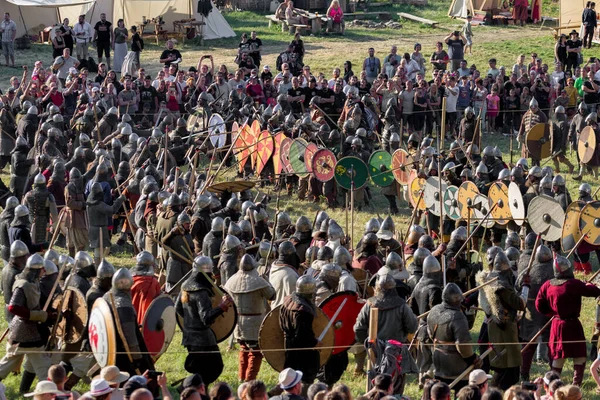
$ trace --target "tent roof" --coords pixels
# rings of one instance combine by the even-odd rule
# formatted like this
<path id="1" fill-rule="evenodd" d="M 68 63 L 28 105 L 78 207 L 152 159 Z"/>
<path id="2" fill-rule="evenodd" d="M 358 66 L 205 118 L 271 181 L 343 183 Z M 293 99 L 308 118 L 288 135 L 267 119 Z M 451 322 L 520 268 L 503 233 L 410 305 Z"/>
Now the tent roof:
<path id="1" fill-rule="evenodd" d="M 96 0 L 5 0 L 8 2 L 18 6 L 28 7 L 33 6 L 54 8 L 66 6 L 74 6 L 78 5 L 91 4 Z"/>

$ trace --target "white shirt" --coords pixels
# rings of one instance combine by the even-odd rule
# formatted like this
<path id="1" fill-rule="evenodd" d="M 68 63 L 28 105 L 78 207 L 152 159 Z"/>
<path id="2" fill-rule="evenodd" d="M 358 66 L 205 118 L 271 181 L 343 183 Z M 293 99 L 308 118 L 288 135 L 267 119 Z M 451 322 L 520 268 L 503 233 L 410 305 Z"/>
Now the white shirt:
<path id="1" fill-rule="evenodd" d="M 82 24 L 78 22 L 74 25 L 73 30 L 76 40 L 82 42 L 87 40 L 89 41 L 93 36 L 92 27 L 87 21 Z M 85 35 L 80 35 L 78 36 L 79 33 L 83 33 Z"/>
<path id="2" fill-rule="evenodd" d="M 448 86 L 445 91 L 446 103 L 446 111 L 449 112 L 456 112 L 457 101 L 458 99 L 459 90 L 456 86 L 452 88 Z"/>

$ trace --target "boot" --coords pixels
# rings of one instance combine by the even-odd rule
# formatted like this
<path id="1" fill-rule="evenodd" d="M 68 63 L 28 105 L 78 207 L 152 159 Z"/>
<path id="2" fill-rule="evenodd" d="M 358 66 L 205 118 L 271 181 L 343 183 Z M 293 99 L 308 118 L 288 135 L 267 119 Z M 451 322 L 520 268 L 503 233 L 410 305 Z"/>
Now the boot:
<path id="1" fill-rule="evenodd" d="M 553 367 L 552 365 L 551 370 L 557 372 L 559 375 L 560 376 L 562 372 L 562 369 L 564 368 Z"/>
<path id="2" fill-rule="evenodd" d="M 82 378 L 72 373 L 69 377 L 67 381 L 65 383 L 64 387 L 66 391 L 71 391 L 71 390 L 81 379 Z"/>
<path id="3" fill-rule="evenodd" d="M 580 387 L 583 381 L 584 376 L 585 364 L 580 364 L 578 365 L 574 365 L 573 368 L 574 368 L 573 385 L 579 386 Z"/>
<path id="4" fill-rule="evenodd" d="M 22 376 L 20 384 L 19 389 L 20 394 L 24 394 L 30 392 L 31 387 L 36 377 L 36 374 L 28 371 L 24 370 Z"/>

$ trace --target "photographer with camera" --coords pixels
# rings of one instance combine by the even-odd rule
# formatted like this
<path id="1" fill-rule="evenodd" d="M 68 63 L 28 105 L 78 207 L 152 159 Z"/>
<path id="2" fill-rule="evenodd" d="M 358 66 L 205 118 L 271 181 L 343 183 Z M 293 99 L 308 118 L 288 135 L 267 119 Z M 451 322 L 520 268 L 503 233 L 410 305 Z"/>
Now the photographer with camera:
<path id="1" fill-rule="evenodd" d="M 375 51 L 372 47 L 368 49 L 369 58 L 368 56 L 364 61 L 362 70 L 366 72 L 366 78 L 369 83 L 372 84 L 378 76 L 381 71 L 381 63 L 380 59 L 374 56 Z"/>
<path id="2" fill-rule="evenodd" d="M 467 42 L 463 35 L 462 35 L 460 31 L 454 31 L 444 38 L 444 42 L 448 45 L 448 53 L 451 63 L 451 71 L 454 72 L 459 68 L 461 60 L 465 59 L 464 58 L 464 47 Z"/>

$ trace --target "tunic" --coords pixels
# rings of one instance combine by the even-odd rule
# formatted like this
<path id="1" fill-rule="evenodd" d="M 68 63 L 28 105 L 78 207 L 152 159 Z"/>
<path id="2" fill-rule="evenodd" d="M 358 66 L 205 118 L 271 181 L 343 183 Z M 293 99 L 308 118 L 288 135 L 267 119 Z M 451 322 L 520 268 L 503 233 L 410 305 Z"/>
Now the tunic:
<path id="1" fill-rule="evenodd" d="M 154 299 L 161 294 L 161 288 L 157 279 L 153 276 L 134 275 L 133 278 L 134 283 L 131 289 L 133 307 L 136 311 L 138 324 L 142 325 L 147 310 Z"/>

